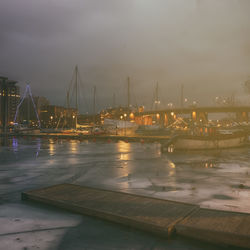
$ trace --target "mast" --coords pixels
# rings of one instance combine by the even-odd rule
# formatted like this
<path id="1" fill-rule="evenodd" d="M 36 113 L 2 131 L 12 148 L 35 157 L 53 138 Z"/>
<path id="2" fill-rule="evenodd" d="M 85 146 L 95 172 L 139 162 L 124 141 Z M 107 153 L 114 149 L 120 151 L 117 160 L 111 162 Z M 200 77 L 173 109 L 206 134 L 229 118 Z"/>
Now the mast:
<path id="1" fill-rule="evenodd" d="M 76 91 L 75 96 L 76 97 L 75 104 L 77 112 L 78 110 L 78 67 L 76 64 L 75 71 L 75 75 L 76 77 L 75 86 Z"/>
<path id="2" fill-rule="evenodd" d="M 113 108 L 115 108 L 116 104 L 116 96 L 114 92 L 113 95 L 113 106 L 112 104 Z"/>
<path id="3" fill-rule="evenodd" d="M 156 109 L 157 110 L 158 110 L 159 98 L 158 89 L 159 91 L 158 83 L 157 81 L 156 86 L 156 107 L 155 105 Z"/>
<path id="4" fill-rule="evenodd" d="M 69 91 L 67 91 L 67 108 L 69 109 L 70 106 L 69 101 Z"/>
<path id="5" fill-rule="evenodd" d="M 181 107 L 182 109 L 184 105 L 183 106 L 184 96 L 184 87 L 182 83 L 181 85 L 181 97 L 180 95 L 181 101 L 180 99 L 181 103 L 180 101 Z"/>
<path id="6" fill-rule="evenodd" d="M 30 99 L 28 94 L 27 99 L 27 125 L 29 128 L 30 120 Z"/>
<path id="7" fill-rule="evenodd" d="M 75 102 L 76 100 L 76 108 L 75 123 L 75 129 L 77 129 L 77 122 L 78 108 L 78 66 L 76 65 L 75 69 L 76 79 L 75 86 L 76 92 L 75 94 L 76 98 Z"/>
<path id="8" fill-rule="evenodd" d="M 96 102 L 96 86 L 94 86 L 93 101 L 93 113 L 94 117 L 93 115 L 93 121 L 95 127 L 95 116 Z"/>
<path id="9" fill-rule="evenodd" d="M 127 78 L 128 82 L 127 85 L 128 83 L 127 88 L 127 95 L 128 101 L 127 99 L 128 104 L 127 102 L 128 108 L 129 110 L 130 104 L 130 79 L 128 76 L 128 80 Z"/>

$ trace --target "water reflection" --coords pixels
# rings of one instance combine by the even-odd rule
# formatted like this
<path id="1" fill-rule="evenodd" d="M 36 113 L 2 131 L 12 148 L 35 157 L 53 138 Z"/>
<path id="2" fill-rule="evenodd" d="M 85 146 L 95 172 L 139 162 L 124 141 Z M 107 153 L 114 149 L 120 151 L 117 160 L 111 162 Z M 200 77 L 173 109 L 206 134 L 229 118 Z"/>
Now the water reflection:
<path id="1" fill-rule="evenodd" d="M 18 139 L 14 137 L 12 139 L 12 148 L 14 152 L 17 152 L 18 150 Z"/>
<path id="2" fill-rule="evenodd" d="M 49 141 L 49 152 L 50 156 L 53 156 L 55 153 L 55 145 L 53 140 L 51 138 Z"/>
<path id="3" fill-rule="evenodd" d="M 73 140 L 71 140 L 69 145 L 70 147 L 70 149 L 71 153 L 75 154 L 75 153 L 79 152 L 79 143 L 80 145 L 79 141 Z"/>
<path id="4" fill-rule="evenodd" d="M 40 156 L 39 155 L 39 153 L 41 149 L 41 140 L 39 137 L 37 140 L 37 144 L 36 157 Z"/>
<path id="5" fill-rule="evenodd" d="M 131 150 L 131 143 L 129 143 L 122 141 L 120 141 L 116 144 L 117 150 L 120 154 L 120 160 L 125 161 L 131 160 L 131 154 L 130 156 Z"/>
<path id="6" fill-rule="evenodd" d="M 8 146 L 10 142 L 9 143 L 9 138 L 5 136 L 0 138 L 0 142 L 1 146 Z"/>

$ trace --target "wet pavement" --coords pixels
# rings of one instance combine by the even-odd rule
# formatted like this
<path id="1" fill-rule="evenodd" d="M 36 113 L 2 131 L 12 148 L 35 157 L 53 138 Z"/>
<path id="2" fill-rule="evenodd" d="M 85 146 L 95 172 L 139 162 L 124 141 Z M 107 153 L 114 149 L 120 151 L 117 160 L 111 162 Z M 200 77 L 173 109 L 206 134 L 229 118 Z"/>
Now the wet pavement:
<path id="1" fill-rule="evenodd" d="M 162 154 L 158 143 L 143 144 L 145 143 L 108 142 L 68 140 L 59 140 L 32 138 L 12 138 L 8 139 L 0 138 L 0 249 L 167 249 L 223 249 L 216 246 L 177 237 L 168 240 L 129 228 L 85 216 L 81 216 L 49 207 L 21 201 L 21 192 L 33 189 L 66 182 L 95 187 L 99 187 L 118 191 L 198 204 L 204 207 L 233 211 L 250 212 L 250 148 L 243 148 L 226 150 L 201 152 L 177 152 L 169 154 Z"/>

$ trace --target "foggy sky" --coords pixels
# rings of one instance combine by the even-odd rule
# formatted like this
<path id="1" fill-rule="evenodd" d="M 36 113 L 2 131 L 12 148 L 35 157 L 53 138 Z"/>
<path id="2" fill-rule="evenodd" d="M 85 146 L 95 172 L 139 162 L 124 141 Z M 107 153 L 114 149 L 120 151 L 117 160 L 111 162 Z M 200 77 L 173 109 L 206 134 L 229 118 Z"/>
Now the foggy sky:
<path id="1" fill-rule="evenodd" d="M 112 95 L 116 93 L 116 104 L 126 105 L 126 83 L 128 75 L 131 80 L 131 99 L 133 104 L 151 106 L 155 84 L 159 83 L 160 97 L 162 109 L 171 101 L 176 106 L 180 105 L 180 85 L 184 84 L 184 96 L 190 101 L 197 100 L 200 105 L 211 105 L 215 96 L 243 95 L 242 85 L 250 75 L 250 0 L 113 0 L 0 0 L 0 74 L 18 81 L 23 91 L 26 83 L 30 83 L 34 94 L 47 97 L 52 104 L 65 105 L 66 94 L 76 63 L 78 66 L 83 85 L 83 98 L 80 102 L 82 112 L 92 112 L 93 86 L 97 86 L 97 99 L 98 109 L 112 105 Z"/>

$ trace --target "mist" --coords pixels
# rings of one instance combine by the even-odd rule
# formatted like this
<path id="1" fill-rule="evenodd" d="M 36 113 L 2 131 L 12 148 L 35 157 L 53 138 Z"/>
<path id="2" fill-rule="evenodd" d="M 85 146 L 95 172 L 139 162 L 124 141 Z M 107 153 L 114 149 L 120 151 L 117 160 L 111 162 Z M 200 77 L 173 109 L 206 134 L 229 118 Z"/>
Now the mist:
<path id="1" fill-rule="evenodd" d="M 0 74 L 18 81 L 23 92 L 26 83 L 30 84 L 34 95 L 46 96 L 52 104 L 65 105 L 66 93 L 76 64 L 78 66 L 82 81 L 82 96 L 80 112 L 92 112 L 93 86 L 97 87 L 97 111 L 110 106 L 115 92 L 117 105 L 126 105 L 126 82 L 129 75 L 131 82 L 131 100 L 133 105 L 145 105 L 149 110 L 152 106 L 153 94 L 156 83 L 159 82 L 161 108 L 167 107 L 170 102 L 176 106 L 180 106 L 180 86 L 184 85 L 184 95 L 190 103 L 195 99 L 200 106 L 213 105 L 214 96 L 226 96 L 237 95 L 239 100 L 244 96 L 242 85 L 250 75 L 250 0 L 126 0 L 74 0 L 70 1 L 64 0 L 39 1 L 29 0 L 0 0 Z"/>

